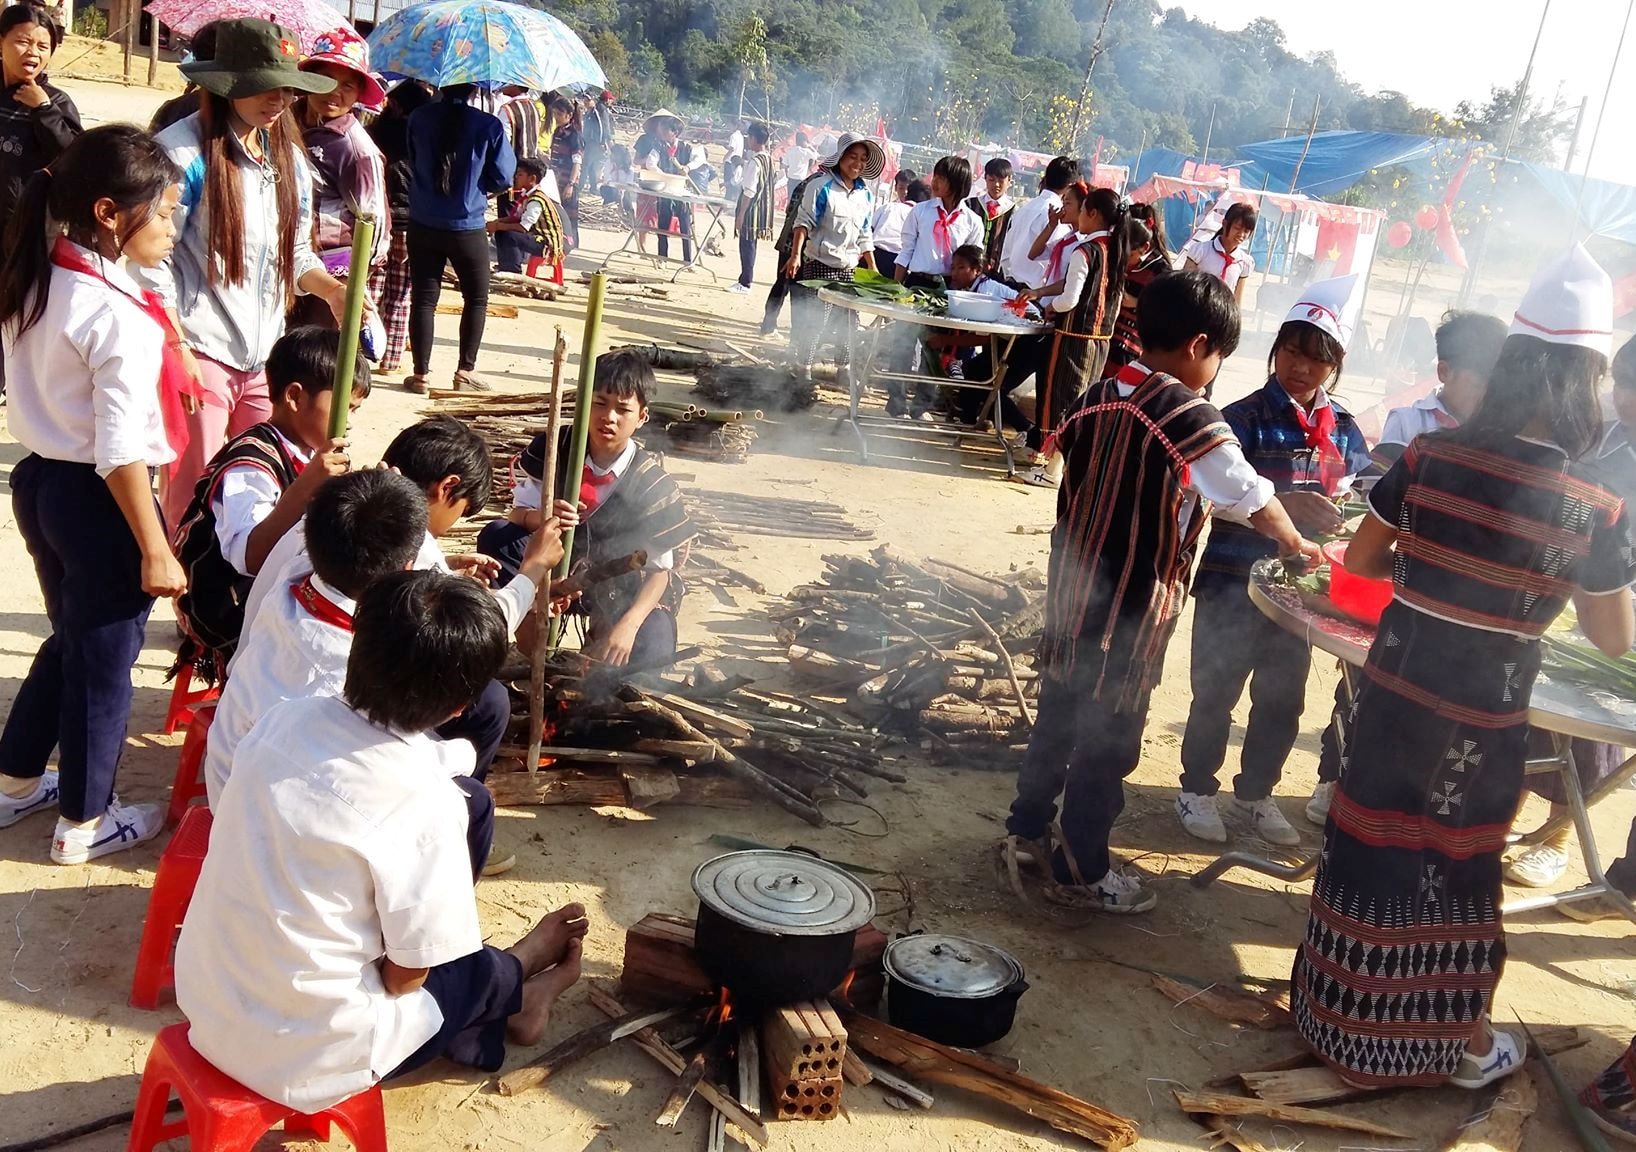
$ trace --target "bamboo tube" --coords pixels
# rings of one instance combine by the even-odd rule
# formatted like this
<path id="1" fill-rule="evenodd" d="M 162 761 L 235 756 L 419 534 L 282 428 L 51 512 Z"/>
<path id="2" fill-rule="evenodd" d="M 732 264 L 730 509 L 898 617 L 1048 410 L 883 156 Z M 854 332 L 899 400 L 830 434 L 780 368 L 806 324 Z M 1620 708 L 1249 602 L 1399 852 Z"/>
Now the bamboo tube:
<path id="1" fill-rule="evenodd" d="M 583 472 L 586 453 L 601 321 L 608 280 L 607 273 L 597 272 L 591 279 L 582 343 L 580 373 L 577 390 L 575 420 L 566 474 L 572 485 Z M 559 579 L 567 577 L 571 561 L 575 532 L 571 526 L 563 535 L 564 556 L 555 575 Z M 550 642 L 553 650 L 559 643 L 564 622 L 559 618 L 551 621 Z"/>
<path id="2" fill-rule="evenodd" d="M 548 577 L 537 590 L 535 604 L 535 633 L 533 649 L 530 655 L 529 750 L 526 764 L 530 775 L 537 773 L 540 764 L 544 722 L 545 663 L 549 648 L 553 647 L 555 626 L 549 623 L 550 588 L 553 581 Z M 567 344 L 560 325 L 556 327 L 553 361 L 553 372 L 547 419 L 545 459 L 542 475 L 541 518 L 549 518 L 555 503 L 556 463 L 561 415 L 562 376 L 567 352 Z"/>
<path id="3" fill-rule="evenodd" d="M 372 250 L 376 223 L 373 215 L 363 214 L 355 218 L 343 316 L 341 320 L 336 370 L 332 391 L 329 433 L 331 439 L 345 438 L 359 346 L 359 335 L 363 312 L 370 254 Z"/>

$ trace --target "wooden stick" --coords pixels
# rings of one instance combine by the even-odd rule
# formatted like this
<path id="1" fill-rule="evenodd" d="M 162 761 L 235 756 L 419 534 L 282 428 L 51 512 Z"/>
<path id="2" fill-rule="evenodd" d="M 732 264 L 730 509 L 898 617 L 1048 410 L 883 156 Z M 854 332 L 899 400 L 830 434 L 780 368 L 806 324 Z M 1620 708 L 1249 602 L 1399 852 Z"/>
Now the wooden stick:
<path id="1" fill-rule="evenodd" d="M 874 1078 L 874 1074 L 867 1064 L 849 1048 L 843 1055 L 843 1076 L 849 1084 L 860 1086 L 870 1084 Z"/>
<path id="2" fill-rule="evenodd" d="M 1212 1092 L 1193 1093 L 1173 1088 L 1174 1095 L 1183 1111 L 1224 1116 L 1257 1116 L 1293 1124 L 1300 1123 L 1393 1139 L 1413 1139 L 1410 1134 L 1368 1121 L 1325 1110 L 1277 1104 L 1269 1101 Z"/>
<path id="3" fill-rule="evenodd" d="M 733 735 L 747 738 L 755 735 L 756 729 L 749 724 L 683 697 L 667 693 L 652 693 L 648 696 L 705 725 L 718 727 Z"/>
<path id="4" fill-rule="evenodd" d="M 1000 638 L 985 618 L 974 609 L 969 614 L 995 644 L 1002 663 L 1008 675 L 1022 718 L 1031 728 L 1034 723 L 1034 715 L 1026 697 L 1013 660 Z"/>
<path id="5" fill-rule="evenodd" d="M 759 1030 L 753 1022 L 739 1021 L 737 1064 L 739 1102 L 749 1111 L 757 1115 L 760 1111 L 761 1066 Z"/>
<path id="6" fill-rule="evenodd" d="M 905 1079 L 883 1068 L 870 1064 L 859 1057 L 854 1057 L 864 1074 L 869 1077 L 869 1082 L 874 1082 L 885 1090 L 890 1091 L 919 1108 L 929 1110 L 934 1104 L 933 1094 Z M 854 1056 L 849 1050 L 848 1057 Z"/>
<path id="7" fill-rule="evenodd" d="M 659 1127 L 673 1128 L 681 1116 L 705 1074 L 707 1059 L 712 1047 L 711 1043 L 707 1042 L 701 1045 L 688 1062 L 669 1094 L 655 1122 Z"/>
<path id="8" fill-rule="evenodd" d="M 1135 1122 L 1045 1084 L 1002 1069 L 979 1056 L 945 1047 L 855 1011 L 841 1010 L 851 1044 L 877 1058 L 924 1079 L 963 1088 L 1045 1121 L 1058 1130 L 1082 1137 L 1112 1152 L 1130 1147 L 1140 1136 Z"/>
<path id="9" fill-rule="evenodd" d="M 1500 1082 L 1495 1091 L 1475 1107 L 1447 1143 L 1440 1146 L 1443 1152 L 1516 1152 L 1521 1147 L 1523 1131 L 1538 1105 L 1538 1092 L 1532 1077 L 1524 1075 L 1507 1078 Z"/>
<path id="10" fill-rule="evenodd" d="M 554 591 L 557 597 L 561 598 L 580 593 L 599 584 L 632 572 L 640 571 L 648 563 L 648 553 L 644 550 L 637 550 L 629 554 L 594 565 L 586 565 L 574 572 L 566 579 L 555 583 Z"/>
<path id="11" fill-rule="evenodd" d="M 537 772 L 540 762 L 544 723 L 545 661 L 551 646 L 553 629 L 548 625 L 551 580 L 548 576 L 537 590 L 534 610 L 535 640 L 530 656 L 529 751 L 525 762 L 530 773 Z M 542 480 L 541 515 L 548 518 L 555 504 L 556 461 L 561 415 L 561 398 L 562 378 L 567 352 L 567 343 L 559 324 L 556 329 L 553 359 L 553 372 L 547 417 L 545 459 Z"/>
<path id="12" fill-rule="evenodd" d="M 542 1055 L 499 1079 L 498 1088 L 501 1095 L 514 1096 L 543 1082 L 562 1069 L 593 1052 L 601 1049 L 620 1039 L 700 1010 L 708 1006 L 708 997 L 652 1012 L 634 1012 L 584 1030 L 554 1046 Z"/>
<path id="13" fill-rule="evenodd" d="M 767 1133 L 761 1121 L 707 1078 L 698 1085 L 698 1093 L 727 1118 L 728 1134 L 741 1143 L 758 1148 L 766 1147 Z M 688 1062 L 651 1027 L 631 1035 L 633 1042 L 674 1074 L 681 1074 Z M 588 994 L 592 1004 L 609 1016 L 619 1017 L 625 1015 L 625 1008 L 614 996 L 598 986 L 590 985 Z"/>

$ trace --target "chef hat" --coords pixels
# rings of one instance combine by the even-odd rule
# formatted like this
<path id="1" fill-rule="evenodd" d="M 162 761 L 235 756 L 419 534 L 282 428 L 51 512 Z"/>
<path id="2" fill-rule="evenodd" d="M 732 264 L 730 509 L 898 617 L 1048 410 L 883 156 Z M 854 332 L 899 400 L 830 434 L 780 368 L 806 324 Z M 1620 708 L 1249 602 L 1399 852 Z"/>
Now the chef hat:
<path id="1" fill-rule="evenodd" d="M 1351 339 L 1361 307 L 1363 282 L 1358 274 L 1350 274 L 1309 284 L 1285 318 L 1285 323 L 1300 321 L 1313 325 L 1333 337 L 1345 349 Z"/>
<path id="2" fill-rule="evenodd" d="M 1511 334 L 1532 336 L 1550 343 L 1586 347 L 1609 357 L 1612 351 L 1613 290 L 1610 276 L 1595 261 L 1582 244 L 1577 244 L 1535 273 L 1509 329 Z"/>

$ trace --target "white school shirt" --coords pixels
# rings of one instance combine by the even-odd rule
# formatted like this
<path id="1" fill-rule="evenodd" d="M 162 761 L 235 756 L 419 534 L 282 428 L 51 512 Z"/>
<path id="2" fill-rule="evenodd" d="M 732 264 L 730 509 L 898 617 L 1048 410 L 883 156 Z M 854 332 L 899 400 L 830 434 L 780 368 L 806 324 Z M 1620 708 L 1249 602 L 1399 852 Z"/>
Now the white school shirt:
<path id="1" fill-rule="evenodd" d="M 753 200 L 760 192 L 761 167 L 757 159 L 760 153 L 742 153 L 743 162 L 739 178 L 739 194 L 741 198 Z"/>
<path id="2" fill-rule="evenodd" d="M 982 274 L 970 290 L 984 296 L 1005 302 L 1009 302 L 1016 299 L 1019 292 L 1000 281 Z"/>
<path id="3" fill-rule="evenodd" d="M 601 491 L 603 500 L 607 499 L 634 461 L 637 450 L 636 441 L 627 441 L 627 446 L 608 468 L 599 467 L 587 454 L 585 465 L 596 477 L 614 476 L 614 481 Z M 512 508 L 523 511 L 540 511 L 543 493 L 542 482 L 526 474 L 514 485 Z M 674 551 L 667 551 L 656 558 L 650 557 L 645 571 L 672 570 L 674 566 Z"/>
<path id="4" fill-rule="evenodd" d="M 1454 419 L 1443 404 L 1440 388 L 1410 405 L 1392 409 L 1387 416 L 1377 445 L 1407 445 L 1419 435 L 1436 431 L 1445 427 L 1455 427 L 1459 423 L 1444 424 Z"/>
<path id="5" fill-rule="evenodd" d="M 100 477 L 133 462 L 156 468 L 175 459 L 165 435 L 159 399 L 159 370 L 166 332 L 138 305 L 142 290 L 120 266 L 76 245 L 82 257 L 104 269 L 106 280 L 51 265 L 48 300 L 40 320 L 19 336 L 13 323 L 2 334 L 6 375 L 6 422 L 13 437 L 27 450 L 47 459 L 94 465 Z"/>
<path id="6" fill-rule="evenodd" d="M 744 155 L 745 142 L 743 131 L 735 129 L 729 136 L 726 148 L 726 154 L 728 158 Z"/>
<path id="7" fill-rule="evenodd" d="M 471 879 L 465 799 L 445 771 L 446 748 L 425 734 L 399 734 L 372 724 L 336 698 L 322 697 L 278 704 L 239 742 L 232 781 L 214 811 L 210 849 L 184 921 L 175 956 L 176 1001 L 190 1023 L 189 1043 L 209 1062 L 256 1093 L 306 1113 L 317 1112 L 373 1086 L 437 1033 L 444 1018 L 425 987 L 396 997 L 386 993 L 379 964 L 383 957 L 407 968 L 433 968 L 479 951 L 483 944 Z"/>
<path id="8" fill-rule="evenodd" d="M 1017 202 L 1008 194 L 997 199 L 991 198 L 985 190 L 976 197 L 983 207 L 983 214 L 987 215 L 991 206 L 995 209 L 990 219 L 999 219 L 1014 208 Z"/>
<path id="9" fill-rule="evenodd" d="M 1085 244 L 1100 236 L 1108 236 L 1107 230 L 1085 235 L 1068 253 L 1064 273 L 1064 288 L 1060 295 L 1048 298 L 1045 302 L 1053 310 L 1059 313 L 1069 312 L 1078 306 L 1088 279 L 1089 267 Z"/>
<path id="10" fill-rule="evenodd" d="M 950 237 L 948 250 L 942 254 L 936 250 L 934 229 L 944 205 L 940 200 L 932 199 L 914 205 L 902 227 L 902 241 L 897 263 L 909 273 L 947 276 L 954 250 L 968 244 L 983 245 L 985 230 L 984 223 L 973 210 L 962 201 L 958 203 L 948 221 Z"/>
<path id="11" fill-rule="evenodd" d="M 295 579 L 310 574 L 313 569 L 306 545 L 304 531 L 305 521 L 304 516 L 273 545 L 245 600 L 244 625 L 240 635 L 247 635 L 269 596 L 281 586 L 284 571 L 288 566 Z M 514 635 L 520 622 L 533 607 L 537 587 L 528 577 L 519 573 L 511 582 L 492 591 L 506 620 L 508 632 Z M 427 532 L 412 564 L 414 570 L 451 571 L 440 544 Z M 229 679 L 237 668 L 243 649 L 242 643 L 228 667 Z"/>
<path id="12" fill-rule="evenodd" d="M 1029 257 L 1034 240 L 1048 225 L 1049 212 L 1054 208 L 1060 209 L 1063 200 L 1057 192 L 1046 190 L 1015 209 L 1002 248 L 1000 269 L 1007 278 L 1033 288 L 1044 287 L 1050 251 L 1049 243 L 1038 260 Z M 1067 235 L 1067 225 L 1058 225 L 1062 235 Z"/>
<path id="13" fill-rule="evenodd" d="M 1230 256 L 1224 252 L 1218 235 L 1207 239 L 1202 238 L 1191 242 L 1183 249 L 1184 257 L 1192 259 L 1199 269 L 1220 279 L 1230 289 L 1234 289 L 1242 277 L 1253 271 L 1254 265 L 1247 244 L 1241 244 Z"/>
<path id="14" fill-rule="evenodd" d="M 793 144 L 787 148 L 779 159 L 779 170 L 787 182 L 793 180 L 799 181 L 812 173 L 817 156 L 816 152 L 809 147 L 798 144 Z"/>
<path id="15" fill-rule="evenodd" d="M 896 255 L 901 252 L 903 226 L 915 205 L 898 199 L 879 208 L 872 220 L 873 246 Z"/>
<path id="16" fill-rule="evenodd" d="M 1268 505 L 1275 496 L 1275 488 L 1271 481 L 1259 475 L 1245 457 L 1242 448 L 1235 440 L 1220 444 L 1191 463 L 1184 498 L 1178 510 L 1178 528 L 1185 533 L 1198 507 L 1200 497 L 1211 501 L 1213 514 L 1232 521 L 1248 524 L 1250 518 Z M 1132 395 L 1136 386 L 1116 381 L 1116 389 L 1122 398 Z M 1130 366 L 1132 370 L 1147 373 L 1153 371 L 1138 361 Z"/>
<path id="17" fill-rule="evenodd" d="M 873 196 L 861 178 L 849 189 L 832 173 L 808 182 L 796 219 L 796 226 L 807 230 L 808 236 L 803 251 L 804 258 L 814 260 L 836 269 L 850 269 L 856 267 L 862 254 L 873 249 L 872 217 L 873 213 Z"/>
<path id="18" fill-rule="evenodd" d="M 240 575 L 253 576 L 247 565 L 247 549 L 250 533 L 270 515 L 283 493 L 276 477 L 260 462 L 245 461 L 229 467 L 221 474 L 211 506 L 215 516 L 215 534 L 224 558 Z M 312 452 L 296 444 L 273 428 L 292 459 L 304 466 L 312 460 Z"/>

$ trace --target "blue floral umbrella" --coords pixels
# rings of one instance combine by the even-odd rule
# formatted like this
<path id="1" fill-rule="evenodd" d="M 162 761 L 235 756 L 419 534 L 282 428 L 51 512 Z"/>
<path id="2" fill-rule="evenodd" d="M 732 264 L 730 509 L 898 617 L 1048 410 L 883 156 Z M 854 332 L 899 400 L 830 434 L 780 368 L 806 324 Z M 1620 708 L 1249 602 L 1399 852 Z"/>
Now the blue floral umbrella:
<path id="1" fill-rule="evenodd" d="M 367 38 L 374 68 L 390 79 L 418 78 L 438 88 L 462 84 L 492 86 L 513 84 L 540 91 L 580 85 L 605 86 L 605 75 L 580 37 L 549 13 L 504 0 L 435 0 L 400 10 L 385 18 Z"/>

